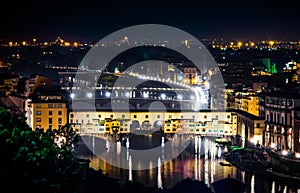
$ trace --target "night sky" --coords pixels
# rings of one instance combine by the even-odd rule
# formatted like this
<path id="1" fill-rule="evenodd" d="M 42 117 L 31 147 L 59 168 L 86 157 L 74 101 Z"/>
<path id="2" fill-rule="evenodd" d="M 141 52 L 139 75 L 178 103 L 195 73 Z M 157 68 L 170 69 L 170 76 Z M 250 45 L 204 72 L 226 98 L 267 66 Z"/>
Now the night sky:
<path id="1" fill-rule="evenodd" d="M 253 40 L 270 39 L 293 40 L 300 40 L 300 31 L 299 10 L 297 5 L 297 1 L 266 1 L 262 2 L 257 0 L 247 1 L 215 1 L 211 0 L 207 1 L 192 1 L 186 0 L 179 3 L 175 1 L 164 0 L 156 1 L 151 0 L 138 1 L 118 2 L 113 0 L 105 1 L 91 1 L 87 0 L 81 1 L 54 1 L 7 1 L 1 5 L 0 18 L 1 29 L 0 32 L 0 38 L 12 40 L 38 38 L 38 40 L 52 40 L 59 36 L 70 41 L 75 40 L 87 40 L 98 41 L 103 37 L 117 30 L 134 25 L 143 24 L 161 24 L 173 26 L 183 30 L 191 34 L 200 39 L 224 38 L 228 40 L 237 39 L 249 39 Z"/>

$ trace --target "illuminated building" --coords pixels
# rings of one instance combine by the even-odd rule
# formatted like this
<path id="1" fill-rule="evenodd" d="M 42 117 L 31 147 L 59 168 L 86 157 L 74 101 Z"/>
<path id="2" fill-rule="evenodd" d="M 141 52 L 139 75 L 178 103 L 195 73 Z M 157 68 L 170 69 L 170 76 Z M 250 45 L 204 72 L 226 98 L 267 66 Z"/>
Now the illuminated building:
<path id="1" fill-rule="evenodd" d="M 67 105 L 66 101 L 62 92 L 54 88 L 45 88 L 42 86 L 36 88 L 34 93 L 25 101 L 25 108 L 26 112 L 25 117 L 26 115 L 28 125 L 34 130 L 37 128 L 41 128 L 45 130 L 50 129 L 57 129 L 64 125 L 68 122 L 67 119 Z"/>
<path id="2" fill-rule="evenodd" d="M 265 59 L 261 59 L 261 61 L 265 68 L 265 73 L 269 73 L 272 74 L 277 73 L 277 71 L 276 64 L 270 61 L 272 60 L 269 58 L 263 58 Z"/>
<path id="3" fill-rule="evenodd" d="M 300 99 L 299 90 L 296 89 L 292 90 L 280 90 L 271 92 L 266 94 L 264 102 L 265 102 L 265 127 L 264 142 L 266 146 L 271 146 L 278 149 L 285 150 L 294 150 L 294 146 L 295 128 L 293 127 L 294 117 L 294 109 L 299 108 L 300 106 Z"/>
<path id="4" fill-rule="evenodd" d="M 298 153 L 300 153 L 300 111 L 299 107 L 296 111 L 295 109 L 293 113 L 294 117 L 293 126 L 292 128 L 294 128 L 294 151 Z"/>
<path id="5" fill-rule="evenodd" d="M 300 82 L 300 78 L 299 80 L 300 74 L 300 62 L 292 61 L 290 61 L 286 63 L 284 68 L 283 69 L 284 72 L 286 73 L 290 73 L 291 75 L 291 81 L 294 82 Z"/>
<path id="6" fill-rule="evenodd" d="M 19 82 L 20 77 L 18 76 L 20 75 L 12 74 L 3 74 L 1 78 L 0 77 L 0 81 L 4 81 L 3 82 L 0 86 L 0 91 L 2 94 L 3 92 L 5 96 L 8 96 L 10 93 L 18 91 L 16 89 L 16 88 Z"/>
<path id="7" fill-rule="evenodd" d="M 189 85 L 196 84 L 196 77 L 197 71 L 195 67 L 185 67 L 184 70 L 184 83 Z"/>
<path id="8" fill-rule="evenodd" d="M 256 116 L 260 115 L 259 114 L 259 99 L 257 95 L 253 92 L 237 92 L 235 98 L 235 109 L 239 109 Z"/>
<path id="9" fill-rule="evenodd" d="M 257 116 L 241 110 L 237 110 L 237 124 L 238 122 L 237 129 L 237 134 L 240 138 L 241 140 L 237 142 L 239 143 L 243 143 L 239 145 L 246 145 L 245 142 L 249 142 L 256 145 L 259 144 L 261 145 L 263 141 L 263 136 L 265 125 L 264 118 L 262 117 Z"/>

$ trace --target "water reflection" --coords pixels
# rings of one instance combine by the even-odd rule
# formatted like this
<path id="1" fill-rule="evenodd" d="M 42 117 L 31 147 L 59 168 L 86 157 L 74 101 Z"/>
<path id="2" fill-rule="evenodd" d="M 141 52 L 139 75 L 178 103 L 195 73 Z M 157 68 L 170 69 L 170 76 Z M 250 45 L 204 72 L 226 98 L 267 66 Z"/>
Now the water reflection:
<path id="1" fill-rule="evenodd" d="M 91 159 L 90 166 L 96 170 L 101 170 L 110 176 L 124 181 L 129 180 L 135 180 L 144 184 L 147 186 L 157 186 L 162 188 L 169 187 L 173 187 L 178 182 L 186 178 L 190 178 L 202 181 L 210 187 L 213 182 L 220 180 L 229 176 L 237 179 L 243 182 L 247 185 L 246 189 L 246 193 L 278 193 L 296 193 L 300 192 L 297 187 L 265 177 L 255 175 L 241 170 L 233 166 L 222 166 L 218 163 L 224 161 L 223 155 L 226 150 L 226 146 L 216 146 L 215 142 L 211 139 L 198 136 L 192 139 L 192 143 L 177 157 L 165 163 L 164 157 L 170 152 L 165 152 L 164 142 L 165 138 L 159 138 L 160 143 L 161 153 L 158 157 L 157 162 L 148 161 L 149 169 L 143 170 L 134 170 L 132 163 L 137 164 L 136 168 L 142 168 L 138 165 L 142 163 L 138 161 L 133 162 L 134 157 L 130 153 L 130 148 L 134 143 L 131 139 L 127 138 L 123 143 L 114 143 L 107 141 L 103 142 L 106 151 L 110 151 L 120 155 L 124 154 L 126 155 L 125 160 L 121 160 L 122 156 L 119 156 L 120 162 L 125 161 L 129 169 L 124 169 L 113 166 L 93 155 L 82 155 L 82 157 Z M 91 144 L 95 143 L 95 139 L 90 137 Z M 153 143 L 151 138 L 145 142 Z M 127 148 L 121 148 L 122 145 Z M 157 167 L 152 166 L 157 165 Z"/>
<path id="2" fill-rule="evenodd" d="M 157 187 L 159 188 L 163 188 L 162 182 L 161 169 L 161 160 L 162 159 L 158 158 L 158 168 L 157 183 Z"/>
<path id="3" fill-rule="evenodd" d="M 132 178 L 132 160 L 130 155 L 129 157 L 129 175 L 128 180 L 130 181 L 134 180 Z"/>

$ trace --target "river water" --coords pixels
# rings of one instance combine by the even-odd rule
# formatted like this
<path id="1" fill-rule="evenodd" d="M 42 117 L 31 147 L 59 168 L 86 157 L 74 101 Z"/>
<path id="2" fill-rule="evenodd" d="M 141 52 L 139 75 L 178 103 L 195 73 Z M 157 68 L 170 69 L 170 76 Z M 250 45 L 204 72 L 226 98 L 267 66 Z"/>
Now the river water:
<path id="1" fill-rule="evenodd" d="M 186 178 L 196 179 L 204 182 L 207 186 L 211 188 L 213 182 L 229 177 L 240 180 L 246 184 L 246 193 L 273 193 L 277 192 L 286 193 L 300 193 L 300 185 L 293 185 L 263 176 L 257 176 L 241 170 L 233 166 L 223 166 L 219 163 L 225 161 L 223 156 L 227 149 L 227 146 L 220 146 L 214 142 L 214 138 L 188 137 L 188 143 L 184 143 L 184 148 L 174 154 L 174 148 L 168 149 L 166 146 L 168 142 L 182 145 L 182 141 L 173 141 L 160 136 L 148 136 L 144 135 L 140 137 L 130 137 L 126 138 L 120 142 L 115 142 L 110 140 L 92 136 L 82 136 L 78 146 L 76 150 L 78 157 L 90 160 L 90 167 L 96 170 L 100 170 L 112 177 L 124 182 L 128 180 L 134 180 L 144 184 L 146 186 L 157 186 L 163 188 L 172 188 L 178 182 Z M 140 157 L 133 151 L 147 150 L 147 148 L 154 148 L 157 153 L 151 154 L 150 158 L 146 156 Z"/>

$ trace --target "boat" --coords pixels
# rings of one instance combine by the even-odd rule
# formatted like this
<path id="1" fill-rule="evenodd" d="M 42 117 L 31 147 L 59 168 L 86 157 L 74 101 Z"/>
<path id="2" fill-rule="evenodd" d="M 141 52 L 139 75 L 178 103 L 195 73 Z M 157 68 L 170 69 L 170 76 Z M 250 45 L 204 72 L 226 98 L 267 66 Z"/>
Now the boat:
<path id="1" fill-rule="evenodd" d="M 218 144 L 227 144 L 230 142 L 225 138 L 219 138 L 219 137 L 215 139 L 215 142 Z"/>
<path id="2" fill-rule="evenodd" d="M 231 163 L 226 161 L 223 161 L 218 163 L 222 166 L 232 166 L 232 164 Z"/>

